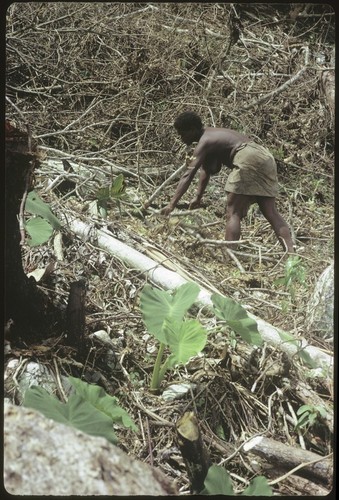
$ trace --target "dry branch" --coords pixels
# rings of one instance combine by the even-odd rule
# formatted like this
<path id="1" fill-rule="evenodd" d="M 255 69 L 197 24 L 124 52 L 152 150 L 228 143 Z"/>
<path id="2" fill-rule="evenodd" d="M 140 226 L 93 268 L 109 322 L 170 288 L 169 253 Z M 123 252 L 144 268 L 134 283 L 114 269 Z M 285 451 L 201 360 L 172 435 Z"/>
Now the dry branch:
<path id="1" fill-rule="evenodd" d="M 71 284 L 69 297 L 66 312 L 66 331 L 68 332 L 67 341 L 70 345 L 74 346 L 78 349 L 78 353 L 80 353 L 84 345 L 85 323 L 85 308 L 86 284 L 84 280 L 80 280 Z"/>
<path id="2" fill-rule="evenodd" d="M 290 86 L 292 85 L 302 77 L 307 70 L 309 65 L 309 46 L 303 47 L 305 54 L 305 62 L 303 67 L 294 75 L 282 85 L 271 92 L 262 96 L 262 97 L 251 103 L 243 107 L 244 110 L 248 110 L 255 106 L 259 105 L 274 97 L 275 97 L 284 91 Z"/>
<path id="3" fill-rule="evenodd" d="M 187 168 L 186 163 L 183 164 L 165 180 L 154 192 L 148 199 L 144 204 L 144 208 L 147 209 L 151 203 L 162 190 L 174 179 L 186 168 Z"/>

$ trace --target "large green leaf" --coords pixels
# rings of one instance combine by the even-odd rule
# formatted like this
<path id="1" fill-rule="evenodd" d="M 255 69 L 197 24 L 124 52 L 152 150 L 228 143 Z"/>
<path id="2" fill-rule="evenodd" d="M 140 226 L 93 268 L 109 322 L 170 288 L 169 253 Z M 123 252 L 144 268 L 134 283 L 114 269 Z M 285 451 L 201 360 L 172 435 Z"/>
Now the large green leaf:
<path id="1" fill-rule="evenodd" d="M 52 212 L 49 207 L 37 194 L 34 190 L 28 193 L 25 205 L 25 210 L 30 213 L 34 215 L 38 215 L 49 221 L 49 222 L 53 227 L 55 229 L 61 229 L 61 222 L 57 218 Z"/>
<path id="2" fill-rule="evenodd" d="M 78 429 L 90 435 L 105 437 L 109 441 L 113 443 L 117 443 L 117 438 L 112 427 L 112 419 L 107 415 L 101 411 L 97 410 L 92 404 L 86 401 L 79 394 L 72 394 L 69 398 L 67 403 L 62 403 L 57 399 L 49 394 L 44 388 L 33 386 L 25 391 L 24 406 L 36 409 L 48 418 L 50 418 L 58 422 Z"/>
<path id="3" fill-rule="evenodd" d="M 263 341 L 257 327 L 257 323 L 254 319 L 250 318 L 245 308 L 232 299 L 224 297 L 218 294 L 212 294 L 211 298 L 214 308 L 216 316 L 224 321 L 248 343 L 256 345 L 261 345 Z"/>
<path id="4" fill-rule="evenodd" d="M 249 485 L 241 494 L 237 495 L 235 494 L 230 476 L 224 468 L 216 465 L 210 466 L 204 482 L 204 489 L 199 493 L 202 495 L 214 495 L 237 496 L 272 496 L 272 490 L 264 476 L 259 476 L 254 478 Z"/>
<path id="5" fill-rule="evenodd" d="M 168 292 L 156 289 L 147 284 L 143 288 L 140 299 L 140 306 L 145 324 L 148 330 L 161 342 L 166 343 L 166 338 L 163 329 L 165 318 L 170 321 L 180 322 L 186 313 L 195 301 L 199 293 L 200 289 L 198 285 L 194 283 L 186 283 L 182 285 L 172 294 Z"/>
<path id="6" fill-rule="evenodd" d="M 35 217 L 28 220 L 25 224 L 25 228 L 27 232 L 31 238 L 27 241 L 28 245 L 33 246 L 40 245 L 48 241 L 53 233 L 53 228 L 47 220 L 40 217 Z"/>
<path id="7" fill-rule="evenodd" d="M 132 430 L 137 431 L 137 427 L 132 420 L 126 411 L 118 405 L 118 401 L 117 398 L 107 395 L 103 388 L 96 385 L 86 383 L 77 378 L 71 377 L 67 377 L 76 391 L 76 393 L 98 410 L 110 417 L 113 422 L 122 425 L 127 428 L 131 428 Z"/>
<path id="8" fill-rule="evenodd" d="M 169 367 L 180 363 L 184 364 L 193 356 L 200 352 L 205 346 L 207 338 L 207 334 L 206 331 L 198 321 L 194 319 L 180 322 L 170 321 L 165 321 L 164 331 L 166 339 L 166 343 L 170 346 L 171 353 L 168 364 Z"/>
<path id="9" fill-rule="evenodd" d="M 249 486 L 245 489 L 241 495 L 248 496 L 271 496 L 273 495 L 271 486 L 268 483 L 266 477 L 262 476 L 256 476 L 251 482 Z"/>
<path id="10" fill-rule="evenodd" d="M 232 482 L 229 475 L 223 467 L 215 465 L 209 467 L 207 475 L 204 482 L 204 488 L 200 494 L 205 495 L 218 495 L 235 496 L 234 492 Z"/>

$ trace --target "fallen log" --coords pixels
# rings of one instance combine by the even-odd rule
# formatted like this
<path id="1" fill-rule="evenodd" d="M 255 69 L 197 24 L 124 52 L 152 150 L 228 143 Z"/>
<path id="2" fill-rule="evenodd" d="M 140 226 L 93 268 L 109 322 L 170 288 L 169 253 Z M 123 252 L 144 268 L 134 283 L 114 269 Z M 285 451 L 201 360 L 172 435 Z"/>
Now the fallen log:
<path id="1" fill-rule="evenodd" d="M 328 485 L 333 480 L 333 458 L 325 457 L 320 456 L 312 452 L 294 446 L 290 446 L 272 439 L 261 436 L 257 436 L 243 446 L 243 452 L 253 454 L 263 458 L 272 465 L 276 464 L 280 468 L 286 470 L 299 467 L 299 470 L 295 469 L 295 473 L 303 477 L 314 480 L 317 479 Z"/>
<path id="2" fill-rule="evenodd" d="M 96 229 L 91 225 L 76 219 L 67 221 L 68 228 L 75 234 L 83 240 L 88 241 L 118 258 L 127 265 L 137 269 L 146 275 L 147 279 L 160 288 L 167 290 L 173 290 L 188 281 L 175 272 L 168 269 L 159 263 L 117 239 L 106 229 Z M 333 360 L 332 356 L 315 347 L 308 345 L 304 339 L 295 339 L 295 342 L 283 340 L 280 334 L 281 330 L 261 319 L 249 313 L 249 316 L 256 320 L 259 332 L 263 340 L 272 346 L 278 348 L 291 356 L 295 355 L 301 349 L 310 356 L 315 366 L 327 373 L 328 377 L 332 378 Z M 211 293 L 207 290 L 200 286 L 200 292 L 198 296 L 196 304 L 200 307 L 212 308 Z"/>

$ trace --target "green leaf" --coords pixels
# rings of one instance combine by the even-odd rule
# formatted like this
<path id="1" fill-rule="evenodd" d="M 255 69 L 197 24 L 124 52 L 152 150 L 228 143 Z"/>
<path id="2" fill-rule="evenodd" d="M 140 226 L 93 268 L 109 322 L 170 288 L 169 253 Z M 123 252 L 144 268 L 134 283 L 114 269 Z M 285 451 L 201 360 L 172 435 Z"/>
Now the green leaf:
<path id="1" fill-rule="evenodd" d="M 125 189 L 125 180 L 123 174 L 119 174 L 115 179 L 112 184 L 110 190 L 110 194 L 112 198 L 118 198 L 124 193 Z"/>
<path id="2" fill-rule="evenodd" d="M 61 222 L 57 218 L 52 212 L 49 207 L 37 194 L 34 190 L 28 193 L 25 205 L 25 210 L 30 213 L 34 215 L 38 215 L 47 220 L 52 225 L 54 229 L 61 229 Z"/>
<path id="3" fill-rule="evenodd" d="M 218 294 L 212 294 L 211 298 L 214 308 L 216 316 L 224 321 L 247 342 L 254 345 L 261 345 L 263 341 L 257 327 L 257 323 L 254 319 L 250 318 L 245 308 L 232 299 L 224 297 Z"/>
<path id="4" fill-rule="evenodd" d="M 303 405 L 297 410 L 296 414 L 299 415 L 304 414 L 302 413 L 309 412 L 307 413 L 311 412 L 311 407 L 308 405 Z"/>
<path id="5" fill-rule="evenodd" d="M 204 489 L 199 493 L 203 495 L 220 495 L 235 496 L 231 479 L 226 470 L 220 466 L 212 465 L 209 469 L 204 482 Z M 258 476 L 252 480 L 250 484 L 243 492 L 240 496 L 272 496 L 272 490 L 264 476 Z"/>
<path id="6" fill-rule="evenodd" d="M 308 352 L 303 349 L 298 350 L 298 354 L 301 360 L 309 367 L 315 369 L 313 368 L 317 368 L 318 365 L 317 364 L 312 358 Z"/>
<path id="7" fill-rule="evenodd" d="M 318 416 L 317 413 L 310 413 L 308 419 L 310 427 L 311 425 L 312 427 L 315 422 Z"/>
<path id="8" fill-rule="evenodd" d="M 95 195 L 98 201 L 99 206 L 102 206 L 107 204 L 107 202 L 110 198 L 110 189 L 107 185 L 106 187 L 99 188 Z"/>
<path id="9" fill-rule="evenodd" d="M 53 233 L 53 228 L 50 223 L 46 220 L 40 217 L 35 217 L 28 220 L 25 224 L 25 228 L 27 232 L 31 238 L 27 241 L 28 245 L 33 246 L 41 245 L 42 244 L 49 240 L 49 239 Z"/>
<path id="10" fill-rule="evenodd" d="M 168 292 L 156 289 L 147 284 L 143 288 L 140 298 L 140 306 L 144 322 L 149 332 L 153 334 L 160 342 L 167 343 L 163 329 L 165 318 L 169 321 L 175 321 L 180 322 L 188 310 L 194 303 L 200 290 L 199 286 L 194 283 L 186 283 L 177 288 L 173 295 Z"/>
<path id="11" fill-rule="evenodd" d="M 313 369 L 313 368 L 317 368 L 317 363 L 311 358 L 310 354 L 301 347 L 301 341 L 297 339 L 289 333 L 281 330 L 278 330 L 279 335 L 282 341 L 285 342 L 289 342 L 297 347 L 298 349 L 297 353 L 299 357 L 306 365 L 307 366 Z"/>
<path id="12" fill-rule="evenodd" d="M 118 401 L 117 398 L 111 396 L 106 393 L 103 388 L 96 385 L 90 384 L 73 377 L 67 377 L 75 389 L 77 394 L 98 410 L 110 417 L 113 422 L 122 425 L 127 428 L 130 428 L 136 432 L 138 429 L 126 411 L 118 405 Z"/>
<path id="13" fill-rule="evenodd" d="M 96 191 L 96 198 L 98 202 L 98 205 L 107 208 L 107 203 L 111 198 L 118 199 L 123 196 L 125 189 L 125 182 L 123 174 L 119 174 L 113 182 L 111 186 L 107 186 L 100 188 Z"/>
<path id="14" fill-rule="evenodd" d="M 184 364 L 193 356 L 200 352 L 205 346 L 207 338 L 207 334 L 206 331 L 198 321 L 194 319 L 180 322 L 170 321 L 172 322 L 165 321 L 164 332 L 166 338 L 166 342 L 170 347 L 172 353 L 170 356 L 168 366 L 173 366 L 181 363 Z"/>
<path id="15" fill-rule="evenodd" d="M 307 413 L 304 414 L 299 418 L 297 422 L 296 427 L 301 429 L 307 426 L 309 422 L 309 414 Z"/>
<path id="16" fill-rule="evenodd" d="M 86 401 L 79 394 L 74 394 L 69 397 L 68 402 L 63 404 L 57 399 L 49 394 L 44 388 L 33 386 L 25 391 L 24 402 L 24 406 L 36 409 L 48 418 L 50 418 L 58 422 L 80 430 L 90 435 L 105 437 L 109 441 L 113 443 L 117 443 L 117 438 L 112 428 L 112 419 L 104 413 L 96 409 L 93 405 Z"/>
<path id="17" fill-rule="evenodd" d="M 272 489 L 268 483 L 266 477 L 262 476 L 257 476 L 252 480 L 250 484 L 241 494 L 241 495 L 248 496 L 272 496 L 273 494 Z"/>
<path id="18" fill-rule="evenodd" d="M 212 465 L 209 469 L 206 477 L 204 483 L 204 489 L 199 494 L 206 495 L 224 495 L 233 496 L 234 492 L 231 480 L 228 474 L 224 468 L 216 465 Z"/>

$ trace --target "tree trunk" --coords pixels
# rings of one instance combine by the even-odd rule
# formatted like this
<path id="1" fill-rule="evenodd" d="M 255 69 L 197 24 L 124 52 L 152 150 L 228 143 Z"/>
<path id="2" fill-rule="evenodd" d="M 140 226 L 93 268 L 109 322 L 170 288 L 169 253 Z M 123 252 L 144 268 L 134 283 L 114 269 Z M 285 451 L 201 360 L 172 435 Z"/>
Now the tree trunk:
<path id="1" fill-rule="evenodd" d="M 71 283 L 70 291 L 66 313 L 66 318 L 67 344 L 76 347 L 78 355 L 81 355 L 85 350 L 86 352 L 84 341 L 85 343 L 85 308 L 86 288 L 86 284 L 85 280 L 80 280 L 75 282 Z"/>
<path id="2" fill-rule="evenodd" d="M 36 150 L 36 144 L 32 144 L 29 133 L 20 129 L 11 122 L 6 121 L 5 162 L 5 179 L 6 185 L 5 198 L 5 316 L 6 332 L 12 342 L 21 338 L 24 342 L 35 340 L 46 335 L 53 321 L 50 315 L 52 312 L 55 321 L 55 312 L 48 302 L 47 297 L 38 289 L 34 278 L 28 278 L 24 271 L 22 262 L 20 229 L 18 219 L 24 193 L 31 189 L 31 180 L 34 169 L 38 161 Z"/>

